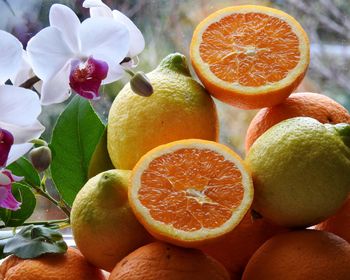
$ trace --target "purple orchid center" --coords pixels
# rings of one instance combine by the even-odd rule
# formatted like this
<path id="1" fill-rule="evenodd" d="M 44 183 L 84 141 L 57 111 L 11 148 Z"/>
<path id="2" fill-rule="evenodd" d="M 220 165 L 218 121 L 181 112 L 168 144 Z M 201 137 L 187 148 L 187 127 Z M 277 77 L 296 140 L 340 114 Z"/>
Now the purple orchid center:
<path id="1" fill-rule="evenodd" d="M 0 207 L 3 208 L 9 209 L 13 211 L 19 210 L 21 203 L 16 200 L 11 191 L 12 187 L 12 183 L 20 180 L 24 178 L 18 177 L 12 174 L 11 171 L 7 170 L 1 170 L 0 173 Z"/>
<path id="2" fill-rule="evenodd" d="M 83 62 L 79 60 L 75 60 L 71 62 L 70 83 L 70 87 L 77 93 L 85 98 L 95 100 L 99 98 L 99 90 L 102 80 L 107 77 L 108 69 L 108 64 L 103 61 L 94 59 L 93 57 L 89 57 L 87 61 Z"/>
<path id="3" fill-rule="evenodd" d="M 0 167 L 5 167 L 6 165 L 6 164 L 10 150 L 14 142 L 14 138 L 12 134 L 8 131 L 4 129 L 0 128 Z"/>

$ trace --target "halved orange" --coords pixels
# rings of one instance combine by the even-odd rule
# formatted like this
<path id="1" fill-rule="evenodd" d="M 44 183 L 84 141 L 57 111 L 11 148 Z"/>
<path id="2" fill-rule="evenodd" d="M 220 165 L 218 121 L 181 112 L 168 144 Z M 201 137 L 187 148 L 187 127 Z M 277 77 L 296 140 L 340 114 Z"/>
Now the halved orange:
<path id="1" fill-rule="evenodd" d="M 218 238 L 228 233 L 241 221 L 251 205 L 253 197 L 253 188 L 251 176 L 242 160 L 236 153 L 226 146 L 212 141 L 193 139 L 186 139 L 159 146 L 145 154 L 139 161 L 133 169 L 129 191 L 129 202 L 137 218 L 152 235 L 158 239 L 184 247 L 196 247 Z"/>
<path id="2" fill-rule="evenodd" d="M 210 93 L 219 100 L 244 109 L 252 109 L 272 106 L 279 103 L 289 96 L 302 80 L 308 68 L 310 57 L 310 49 L 308 37 L 300 24 L 291 16 L 279 10 L 261 6 L 248 5 L 230 7 L 220 10 L 210 15 L 197 26 L 194 32 L 190 48 L 191 62 L 199 78 Z"/>

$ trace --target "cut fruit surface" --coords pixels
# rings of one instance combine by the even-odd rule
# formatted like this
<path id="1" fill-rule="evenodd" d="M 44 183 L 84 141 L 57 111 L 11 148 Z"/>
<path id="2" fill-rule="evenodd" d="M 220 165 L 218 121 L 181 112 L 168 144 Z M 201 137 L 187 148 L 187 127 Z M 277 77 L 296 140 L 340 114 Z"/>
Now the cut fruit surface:
<path id="1" fill-rule="evenodd" d="M 182 246 L 195 247 L 208 241 L 219 237 L 229 232 L 240 222 L 252 203 L 253 195 L 253 190 L 251 177 L 244 164 L 237 154 L 224 145 L 210 141 L 194 139 L 190 139 L 172 142 L 155 148 L 142 157 L 133 170 L 129 195 L 129 201 L 138 219 L 152 235 L 161 240 Z"/>
<path id="2" fill-rule="evenodd" d="M 215 12 L 202 21 L 194 31 L 190 48 L 191 61 L 198 76 L 210 93 L 220 100 L 245 109 L 251 109 L 271 106 L 277 104 L 287 97 L 298 86 L 305 74 L 309 63 L 309 43 L 307 35 L 299 23 L 291 16 L 281 11 L 261 6 L 248 5 L 229 7 Z"/>

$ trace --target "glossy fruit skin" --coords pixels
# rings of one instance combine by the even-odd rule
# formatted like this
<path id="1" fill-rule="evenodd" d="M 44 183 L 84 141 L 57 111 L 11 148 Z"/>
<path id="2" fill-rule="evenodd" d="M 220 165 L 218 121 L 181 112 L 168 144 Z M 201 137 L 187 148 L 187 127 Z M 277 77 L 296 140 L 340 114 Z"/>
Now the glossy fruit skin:
<path id="1" fill-rule="evenodd" d="M 199 248 L 200 249 L 217 260 L 224 265 L 229 272 L 230 272 L 231 280 L 240 280 L 242 276 L 245 267 L 251 257 L 258 248 L 266 241 L 273 236 L 277 234 L 289 231 L 288 229 L 271 223 L 260 217 L 256 218 L 252 217 L 251 211 L 248 211 L 239 225 L 235 228 L 221 240 L 211 244 Z"/>
<path id="2" fill-rule="evenodd" d="M 112 270 L 118 261 L 134 250 L 143 245 L 149 243 L 152 239 L 146 231 L 137 220 L 132 211 L 129 204 L 127 195 L 130 175 L 130 171 L 126 170 L 110 170 L 101 173 L 90 179 L 79 192 L 73 203 L 71 214 L 71 224 L 74 238 L 76 245 L 89 262 L 100 268 L 108 271 Z"/>
<path id="3" fill-rule="evenodd" d="M 119 262 L 109 276 L 109 280 L 184 280 L 188 279 L 193 280 L 229 280 L 230 278 L 228 273 L 220 263 L 196 249 L 183 248 L 160 242 L 154 242 L 139 248 Z"/>
<path id="4" fill-rule="evenodd" d="M 212 98 L 199 83 L 192 79 L 184 56 L 176 53 L 167 56 L 155 70 L 147 74 L 154 91 L 152 95 L 148 97 L 139 96 L 133 92 L 128 84 L 121 90 L 111 106 L 108 119 L 107 144 L 109 155 L 115 167 L 121 169 L 132 169 L 141 156 L 153 148 L 166 143 L 182 139 L 194 138 L 210 140 L 218 140 L 218 122 L 216 108 Z"/>
<path id="5" fill-rule="evenodd" d="M 305 92 L 303 93 L 294 93 L 292 94 L 280 104 L 274 106 L 261 109 L 252 120 L 248 128 L 245 140 L 245 149 L 247 154 L 254 141 L 272 126 L 286 119 L 297 117 L 310 117 L 315 119 L 322 123 L 330 123 L 334 124 L 341 123 L 350 123 L 350 114 L 343 106 L 332 99 L 322 94 L 316 93 Z"/>
<path id="6" fill-rule="evenodd" d="M 56 280 L 60 279 L 69 280 L 105 280 L 102 271 L 93 266 L 89 263 L 87 261 L 77 249 L 69 248 L 65 254 L 46 254 L 34 259 L 21 259 L 13 255 L 3 261 L 0 267 L 0 279 L 9 280 Z"/>
<path id="7" fill-rule="evenodd" d="M 330 217 L 326 220 L 317 225 L 316 226 L 315 228 L 319 230 L 327 231 L 335 234 L 344 239 L 349 243 L 350 243 L 350 198 L 347 199 L 347 200 L 340 210 L 334 215 Z"/>
<path id="8" fill-rule="evenodd" d="M 327 280 L 332 279 L 341 280 L 345 280 L 349 279 L 350 271 L 350 245 L 346 241 L 335 235 L 330 233 L 313 230 L 300 230 L 274 236 L 262 245 L 255 253 L 249 261 L 243 275 L 242 280 L 278 280 L 282 279 L 289 280 L 301 279 L 316 280 Z"/>
<path id="9" fill-rule="evenodd" d="M 251 170 L 253 178 L 255 193 L 253 204 L 253 208 L 264 217 L 277 224 L 287 227 L 305 227 L 317 224 L 335 213 L 345 201 L 350 190 L 350 148 L 343 141 L 335 126 L 328 124 L 322 124 L 315 119 L 304 117 L 298 117 L 283 121 L 273 127 L 256 140 L 249 151 L 245 160 Z"/>

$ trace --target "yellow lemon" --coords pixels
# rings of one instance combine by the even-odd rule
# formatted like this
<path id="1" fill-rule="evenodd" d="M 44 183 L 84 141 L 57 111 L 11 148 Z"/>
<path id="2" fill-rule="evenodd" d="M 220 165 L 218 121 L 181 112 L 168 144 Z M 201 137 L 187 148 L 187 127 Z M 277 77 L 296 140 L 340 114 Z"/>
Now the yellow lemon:
<path id="1" fill-rule="evenodd" d="M 132 91 L 129 83 L 123 88 L 115 99 L 111 107 L 108 118 L 107 145 L 110 157 L 115 167 L 121 169 L 132 169 L 136 163 L 145 153 L 159 145 L 182 139 L 195 138 L 215 141 L 218 137 L 217 113 L 213 100 L 203 87 L 191 77 L 185 57 L 181 54 L 175 53 L 167 56 L 154 71 L 147 74 L 154 91 L 152 95 L 148 97 L 139 96 Z"/>
<path id="2" fill-rule="evenodd" d="M 78 248 L 88 261 L 98 267 L 110 271 L 113 269 L 117 262 L 134 250 L 143 245 L 149 242 L 151 238 L 135 217 L 128 203 L 128 185 L 131 172 L 126 170 L 110 170 L 99 174 L 89 180 L 79 192 L 73 204 L 71 214 L 71 223 L 74 239 Z"/>

